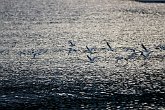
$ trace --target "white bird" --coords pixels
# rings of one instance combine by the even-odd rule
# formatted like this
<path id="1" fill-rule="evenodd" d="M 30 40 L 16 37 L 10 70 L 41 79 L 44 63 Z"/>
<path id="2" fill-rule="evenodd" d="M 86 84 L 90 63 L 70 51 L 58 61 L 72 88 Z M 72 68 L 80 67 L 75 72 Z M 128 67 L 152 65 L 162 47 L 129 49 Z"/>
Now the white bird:
<path id="1" fill-rule="evenodd" d="M 140 51 L 142 56 L 143 56 L 144 60 L 146 60 L 153 51 L 151 51 L 148 49 L 142 44 L 141 45 L 144 50 L 142 51 Z"/>

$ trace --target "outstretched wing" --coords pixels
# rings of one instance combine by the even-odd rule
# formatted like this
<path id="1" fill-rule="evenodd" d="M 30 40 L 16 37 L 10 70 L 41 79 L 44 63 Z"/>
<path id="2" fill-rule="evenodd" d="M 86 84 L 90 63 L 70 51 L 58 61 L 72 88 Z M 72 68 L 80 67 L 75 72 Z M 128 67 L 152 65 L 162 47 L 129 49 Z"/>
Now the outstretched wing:
<path id="1" fill-rule="evenodd" d="M 109 43 L 107 41 L 106 43 L 107 45 L 112 52 L 113 50 Z"/>
<path id="2" fill-rule="evenodd" d="M 75 45 L 70 39 L 68 42 L 70 45 L 71 46 L 75 46 Z"/>
<path id="3" fill-rule="evenodd" d="M 142 48 L 147 51 L 147 48 L 143 45 L 145 44 L 141 44 Z"/>
<path id="4" fill-rule="evenodd" d="M 90 61 L 94 61 L 93 60 L 88 54 L 87 57 Z"/>

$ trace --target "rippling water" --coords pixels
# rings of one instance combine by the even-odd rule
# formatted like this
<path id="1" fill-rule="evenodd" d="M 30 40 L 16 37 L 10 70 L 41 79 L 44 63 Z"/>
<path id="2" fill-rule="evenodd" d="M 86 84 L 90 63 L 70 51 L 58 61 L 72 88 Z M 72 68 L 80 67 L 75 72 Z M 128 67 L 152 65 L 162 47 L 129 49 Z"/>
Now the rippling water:
<path id="1" fill-rule="evenodd" d="M 78 93 L 68 93 L 69 90 L 62 90 L 58 91 L 61 93 L 58 93 L 54 91 L 50 91 L 44 88 L 37 88 L 41 90 L 34 90 L 31 88 L 32 90 L 20 89 L 23 91 L 19 91 L 19 88 L 7 88 L 10 89 L 5 95 L 1 95 L 0 102 L 1 109 L 29 109 L 31 108 L 36 109 L 50 109 L 54 108 L 63 109 L 78 109 L 82 108 L 91 109 L 154 109 L 163 108 L 165 103 L 164 97 L 165 93 L 145 93 L 138 95 L 133 94 L 129 95 L 125 94 L 114 94 L 112 93 L 91 91 L 90 93 L 85 93 L 84 91 L 84 95 L 80 95 L 80 91 L 78 91 L 74 90 Z"/>
<path id="2" fill-rule="evenodd" d="M 44 76 L 34 76 L 34 72 L 32 77 L 22 75 L 18 77 L 17 75 L 9 76 L 8 75 L 8 79 L 1 79 L 0 100 L 0 109 L 38 109 L 42 110 L 49 109 L 101 109 L 108 109 L 106 110 L 112 109 L 116 110 L 117 109 L 121 110 L 134 109 L 163 109 L 165 106 L 165 93 L 162 91 L 163 87 L 158 89 L 149 89 L 148 87 L 140 88 L 140 85 L 133 84 L 135 85 L 130 85 L 130 87 L 126 87 L 130 84 L 125 85 L 120 82 L 116 83 L 116 82 L 110 79 L 106 79 L 102 80 L 97 78 L 100 76 L 92 76 L 86 79 L 85 76 L 75 76 L 77 75 L 72 76 L 66 75 L 68 76 L 57 74 L 57 73 L 53 75 L 48 77 Z"/>

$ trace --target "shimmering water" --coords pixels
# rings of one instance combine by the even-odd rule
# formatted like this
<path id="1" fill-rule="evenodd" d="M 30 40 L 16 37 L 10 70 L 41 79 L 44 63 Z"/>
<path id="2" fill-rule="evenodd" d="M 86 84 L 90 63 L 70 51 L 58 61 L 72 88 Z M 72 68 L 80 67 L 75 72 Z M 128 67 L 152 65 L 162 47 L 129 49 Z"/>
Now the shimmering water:
<path id="1" fill-rule="evenodd" d="M 143 88 L 138 84 L 134 83 L 126 84 L 125 85 L 121 82 L 117 82 L 110 79 L 106 79 L 102 80 L 98 79 L 99 76 L 91 76 L 86 79 L 85 76 L 78 76 L 80 77 L 74 76 L 56 75 L 47 77 L 41 76 L 34 76 L 34 72 L 32 76 L 25 76 L 9 75 L 7 79 L 1 79 L 0 100 L 0 109 L 13 109 L 17 110 L 28 109 L 36 109 L 40 110 L 51 109 L 71 110 L 76 109 L 74 110 L 83 109 L 92 109 L 90 110 L 97 109 L 118 110 L 139 109 L 144 110 L 149 109 L 153 110 L 158 109 L 162 110 L 165 106 L 165 92 L 163 92 L 163 86 L 159 85 L 158 84 L 159 88 L 155 89 L 153 88 L 149 88 L 150 84 Z"/>

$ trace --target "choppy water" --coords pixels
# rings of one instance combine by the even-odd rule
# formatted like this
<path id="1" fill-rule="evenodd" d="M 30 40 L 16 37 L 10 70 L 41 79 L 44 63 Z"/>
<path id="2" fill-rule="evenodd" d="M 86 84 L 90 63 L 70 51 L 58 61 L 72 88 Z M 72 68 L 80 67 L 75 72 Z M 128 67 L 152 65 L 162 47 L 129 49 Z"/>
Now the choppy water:
<path id="1" fill-rule="evenodd" d="M 36 88 L 40 90 L 34 90 L 34 88 L 30 87 L 31 90 L 26 90 L 26 88 L 21 89 L 16 87 L 16 88 L 13 87 L 5 88 L 10 90 L 2 90 L 6 92 L 5 95 L 1 95 L 0 99 L 1 105 L 0 103 L 1 109 L 27 109 L 31 108 L 36 109 L 50 109 L 54 108 L 61 109 L 112 109 L 119 109 L 123 110 L 130 109 L 154 109 L 163 108 L 165 103 L 164 97 L 165 93 L 144 93 L 140 95 L 130 94 L 132 95 L 123 94 L 119 94 L 104 92 L 97 92 L 93 90 L 92 92 L 92 89 L 89 93 L 87 92 L 82 92 L 78 90 L 76 90 L 70 91 L 69 89 L 63 90 L 61 90 L 57 92 L 49 90 L 48 91 L 48 86 L 44 88 Z"/>
<path id="2" fill-rule="evenodd" d="M 38 109 L 42 110 L 49 109 L 72 109 L 104 109 L 124 110 L 133 109 L 154 109 L 152 110 L 158 109 L 162 110 L 165 106 L 165 97 L 164 99 L 165 94 L 163 84 L 158 84 L 162 82 L 158 82 L 157 86 L 151 80 L 152 85 L 146 81 L 140 84 L 146 83 L 147 85 L 143 87 L 138 83 L 136 81 L 132 82 L 127 81 L 123 82 L 125 83 L 111 79 L 107 79 L 95 74 L 87 73 L 91 75 L 88 75 L 73 75 L 65 75 L 61 73 L 52 73 L 46 76 L 35 76 L 34 73 L 29 73 L 29 76 L 27 76 L 28 72 L 24 70 L 24 75 L 19 73 L 10 74 L 0 81 L 0 87 L 1 85 L 0 94 L 0 109 L 4 110 L 5 109 L 13 109 L 17 110 L 28 109 Z M 154 86 L 151 89 L 150 86 Z"/>

